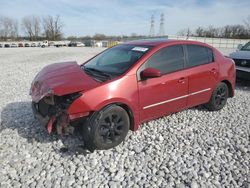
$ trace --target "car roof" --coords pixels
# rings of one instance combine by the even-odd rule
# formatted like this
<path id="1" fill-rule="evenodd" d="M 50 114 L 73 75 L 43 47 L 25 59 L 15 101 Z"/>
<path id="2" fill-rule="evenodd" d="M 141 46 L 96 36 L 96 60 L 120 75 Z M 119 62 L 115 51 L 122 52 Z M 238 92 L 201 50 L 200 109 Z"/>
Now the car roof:
<path id="1" fill-rule="evenodd" d="M 167 39 L 158 38 L 156 39 L 148 39 L 136 40 L 128 42 L 122 43 L 125 44 L 137 45 L 154 46 L 159 46 L 165 44 L 174 44 L 178 43 L 179 44 L 184 43 L 195 44 L 199 44 L 197 45 L 201 44 L 204 45 L 205 43 L 200 42 L 196 41 L 186 40 Z"/>

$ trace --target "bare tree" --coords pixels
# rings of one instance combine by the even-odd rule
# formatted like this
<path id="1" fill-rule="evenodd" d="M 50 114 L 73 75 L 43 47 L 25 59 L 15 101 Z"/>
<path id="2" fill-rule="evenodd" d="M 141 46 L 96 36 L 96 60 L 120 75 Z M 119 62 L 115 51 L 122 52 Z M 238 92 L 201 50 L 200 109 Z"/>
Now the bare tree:
<path id="1" fill-rule="evenodd" d="M 246 26 L 238 24 L 239 25 L 227 25 L 223 27 L 218 27 L 210 26 L 206 28 L 199 27 L 195 30 L 194 35 L 194 36 L 203 37 L 217 38 L 220 37 L 226 38 L 245 39 L 250 38 L 250 30 L 248 29 L 247 28 L 247 24 Z M 189 30 L 182 30 L 182 34 L 187 34 L 187 31 Z M 250 25 L 250 22 L 249 23 Z"/>
<path id="2" fill-rule="evenodd" d="M 32 16 L 27 16 L 22 19 L 22 25 L 25 32 L 28 36 L 30 39 L 31 40 L 37 40 L 39 36 L 40 32 L 40 24 L 41 22 L 39 17 L 34 15 Z"/>
<path id="3" fill-rule="evenodd" d="M 203 30 L 203 35 L 206 37 L 218 37 L 219 33 L 220 33 L 219 28 L 215 28 L 214 26 L 210 25 L 209 27 Z"/>
<path id="4" fill-rule="evenodd" d="M 221 29 L 221 37 L 230 38 L 249 38 L 250 36 L 250 34 L 246 28 L 242 25 L 228 25 L 222 28 Z"/>
<path id="5" fill-rule="evenodd" d="M 0 17 L 0 37 L 5 40 L 9 39 L 13 39 L 12 40 L 17 38 L 18 34 L 18 21 L 14 19 L 7 17 Z"/>
<path id="6" fill-rule="evenodd" d="M 58 15 L 54 18 L 51 16 L 47 16 L 43 18 L 43 24 L 44 34 L 47 39 L 52 40 L 59 40 L 61 39 L 63 34 L 62 32 L 63 24 L 61 20 L 59 15 Z"/>
<path id="7" fill-rule="evenodd" d="M 93 37 L 94 40 L 103 40 L 107 37 L 105 35 L 100 33 L 96 33 Z"/>
<path id="8" fill-rule="evenodd" d="M 205 36 L 204 35 L 204 29 L 202 27 L 198 27 L 195 31 L 195 35 L 199 37 Z"/>
<path id="9" fill-rule="evenodd" d="M 188 28 L 180 30 L 177 34 L 181 36 L 186 36 L 187 39 L 191 36 L 193 35 L 190 29 Z"/>
<path id="10" fill-rule="evenodd" d="M 47 16 L 43 18 L 43 24 L 44 34 L 47 39 L 51 39 L 52 35 L 54 35 L 53 21 L 53 17 L 51 16 Z"/>
<path id="11" fill-rule="evenodd" d="M 4 22 L 3 17 L 0 17 L 0 39 L 3 40 L 4 38 L 5 33 Z"/>
<path id="12" fill-rule="evenodd" d="M 39 17 L 37 16 L 33 16 L 32 18 L 34 33 L 35 39 L 39 39 L 38 38 L 41 32 L 41 21 Z"/>
<path id="13" fill-rule="evenodd" d="M 55 18 L 54 22 L 55 34 L 55 38 L 54 36 L 55 40 L 57 40 L 61 39 L 63 34 L 62 33 L 63 24 L 61 20 L 59 15 L 58 14 Z"/>
<path id="14" fill-rule="evenodd" d="M 17 39 L 19 36 L 18 37 L 19 31 L 19 24 L 17 20 L 14 20 L 13 25 L 13 30 L 12 35 L 15 36 L 13 37 Z"/>
<path id="15" fill-rule="evenodd" d="M 25 17 L 22 19 L 22 26 L 24 30 L 24 31 L 28 36 L 30 39 L 30 40 L 34 40 L 33 39 L 34 34 L 33 33 L 31 20 L 29 16 Z"/>

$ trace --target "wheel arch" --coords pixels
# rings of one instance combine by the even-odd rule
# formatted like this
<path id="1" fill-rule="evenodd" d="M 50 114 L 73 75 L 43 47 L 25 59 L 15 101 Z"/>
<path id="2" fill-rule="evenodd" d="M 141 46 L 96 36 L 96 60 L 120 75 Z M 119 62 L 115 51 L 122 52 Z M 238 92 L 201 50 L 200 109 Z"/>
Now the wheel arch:
<path id="1" fill-rule="evenodd" d="M 130 123 L 130 127 L 129 129 L 133 131 L 134 130 L 135 122 L 134 115 L 132 110 L 127 104 L 120 102 L 114 102 L 107 104 L 103 106 L 100 110 L 97 111 L 99 111 L 113 105 L 115 105 L 119 106 L 124 109 L 127 113 L 129 117 Z"/>
<path id="2" fill-rule="evenodd" d="M 234 95 L 233 87 L 230 81 L 227 80 L 223 80 L 220 82 L 224 83 L 228 86 L 229 90 L 229 96 L 231 97 L 235 96 Z"/>
<path id="3" fill-rule="evenodd" d="M 134 116 L 131 108 L 127 105 L 123 103 L 114 103 L 117 105 L 123 108 L 128 114 L 130 121 L 130 130 L 134 130 L 135 121 L 134 120 Z"/>

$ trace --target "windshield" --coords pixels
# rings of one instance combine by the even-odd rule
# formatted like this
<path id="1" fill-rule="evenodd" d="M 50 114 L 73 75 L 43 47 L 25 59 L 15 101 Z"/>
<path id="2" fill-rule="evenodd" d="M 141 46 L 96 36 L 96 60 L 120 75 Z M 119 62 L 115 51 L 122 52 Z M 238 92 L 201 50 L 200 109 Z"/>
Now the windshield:
<path id="1" fill-rule="evenodd" d="M 244 45 L 241 49 L 242 50 L 246 51 L 250 51 L 250 42 L 248 42 L 248 43 Z"/>
<path id="2" fill-rule="evenodd" d="M 124 44 L 125 45 L 119 45 L 109 49 L 98 55 L 83 65 L 85 72 L 90 73 L 91 71 L 95 73 L 95 75 L 99 73 L 101 76 L 105 76 L 111 78 L 115 76 L 118 76 L 124 73 L 141 58 L 144 54 L 148 52 L 150 48 L 149 46 L 128 45 Z"/>

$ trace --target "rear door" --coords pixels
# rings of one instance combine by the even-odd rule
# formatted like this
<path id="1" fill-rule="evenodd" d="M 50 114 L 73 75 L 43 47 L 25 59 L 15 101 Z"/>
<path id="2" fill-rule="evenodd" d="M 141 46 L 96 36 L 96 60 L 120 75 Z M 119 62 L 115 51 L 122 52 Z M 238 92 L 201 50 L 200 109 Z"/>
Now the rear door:
<path id="1" fill-rule="evenodd" d="M 209 48 L 204 46 L 196 45 L 185 45 L 186 49 L 185 52 L 186 52 L 188 76 L 189 83 L 188 90 L 189 90 L 188 97 L 188 105 L 189 107 L 194 106 L 205 103 L 207 103 L 210 99 L 212 92 L 216 86 L 218 82 L 218 65 L 213 54 L 213 50 Z"/>
<path id="2" fill-rule="evenodd" d="M 185 62 L 184 53 L 184 49 L 182 45 L 177 45 L 164 48 L 160 50 L 153 55 L 149 59 L 138 71 L 138 87 L 139 91 L 140 111 L 140 117 L 141 121 L 144 121 L 159 117 L 163 115 L 178 111 L 186 107 L 187 103 L 188 86 L 188 82 L 185 69 L 184 71 Z M 154 68 L 160 70 L 163 76 L 156 78 L 152 78 L 144 80 L 140 80 L 140 72 L 149 67 Z"/>

